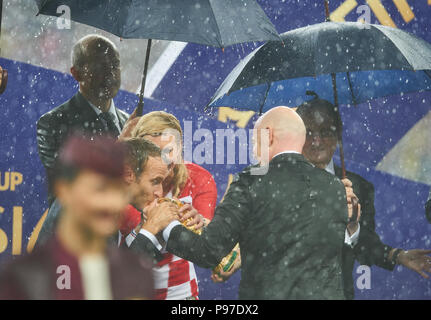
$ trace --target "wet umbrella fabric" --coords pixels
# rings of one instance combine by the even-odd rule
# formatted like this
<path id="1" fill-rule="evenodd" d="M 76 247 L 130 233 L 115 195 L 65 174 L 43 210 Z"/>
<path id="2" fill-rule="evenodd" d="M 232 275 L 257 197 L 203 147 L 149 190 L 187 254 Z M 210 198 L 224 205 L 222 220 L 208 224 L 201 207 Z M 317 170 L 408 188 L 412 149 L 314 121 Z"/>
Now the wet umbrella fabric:
<path id="1" fill-rule="evenodd" d="M 316 92 L 321 98 L 334 101 L 331 74 L 336 74 L 338 104 L 357 104 L 377 98 L 397 94 L 431 89 L 431 44 L 404 31 L 379 25 L 369 25 L 347 22 L 342 23 L 326 22 L 287 32 L 281 35 L 283 42 L 269 42 L 252 52 L 235 67 L 219 88 L 209 104 L 211 107 L 228 106 L 264 112 L 277 105 L 296 106 L 310 99 L 306 94 L 307 89 Z"/>
<path id="2" fill-rule="evenodd" d="M 260 6 L 253 0 L 183 0 L 179 1 L 167 0 L 127 0 L 123 1 L 113 0 L 35 0 L 39 9 L 39 14 L 58 16 L 62 15 L 56 11 L 63 4 L 70 8 L 71 20 L 96 27 L 123 38 L 136 38 L 178 41 L 195 43 L 220 47 L 224 47 L 239 43 L 254 41 L 279 40 L 279 36 L 273 25 Z"/>
<path id="3" fill-rule="evenodd" d="M 139 0 L 127 0 L 122 1 L 114 0 L 35 0 L 38 6 L 40 14 L 60 16 L 62 11 L 58 9 L 65 5 L 70 9 L 71 20 L 96 27 L 123 38 L 143 38 L 148 40 L 142 83 L 139 98 L 137 116 L 142 114 L 145 85 L 152 39 L 179 41 L 215 46 L 223 48 L 235 44 L 254 41 L 281 40 L 275 28 L 260 6 L 253 0 Z"/>

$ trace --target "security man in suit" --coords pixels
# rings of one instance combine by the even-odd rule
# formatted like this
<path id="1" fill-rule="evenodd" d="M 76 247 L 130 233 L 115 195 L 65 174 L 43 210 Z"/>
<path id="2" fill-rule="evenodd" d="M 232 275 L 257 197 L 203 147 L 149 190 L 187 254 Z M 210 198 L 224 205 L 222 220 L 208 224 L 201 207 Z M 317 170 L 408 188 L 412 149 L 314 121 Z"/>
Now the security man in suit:
<path id="1" fill-rule="evenodd" d="M 38 245 L 49 239 L 55 227 L 61 207 L 54 197 L 52 188 L 53 175 L 53 169 L 60 149 L 65 140 L 73 133 L 80 132 L 89 138 L 107 135 L 118 137 L 129 116 L 127 113 L 115 107 L 113 99 L 119 91 L 121 83 L 121 75 L 119 54 L 115 44 L 105 37 L 97 35 L 87 35 L 79 40 L 74 46 L 72 52 L 72 66 L 70 70 L 72 75 L 79 83 L 79 91 L 68 101 L 41 116 L 37 123 L 37 140 L 39 155 L 47 173 L 49 191 L 48 202 L 50 208 L 39 235 Z"/>
<path id="2" fill-rule="evenodd" d="M 427 279 L 428 275 L 424 272 L 431 272 L 431 257 L 427 256 L 431 250 L 410 250 L 406 251 L 388 246 L 381 241 L 375 230 L 374 186 L 356 173 L 346 171 L 347 179 L 342 180 L 346 188 L 353 188 L 354 193 L 359 199 L 361 206 L 361 216 L 357 232 L 358 236 L 356 241 L 343 245 L 343 277 L 345 294 L 348 299 L 354 299 L 354 290 L 352 274 L 355 260 L 364 265 L 376 265 L 387 270 L 393 270 L 396 264 L 401 264 L 417 272 Z M 317 97 L 299 106 L 296 111 L 301 117 L 307 129 L 307 136 L 303 151 L 304 156 L 317 167 L 325 170 L 341 179 L 342 175 L 341 168 L 334 166 L 332 159 L 338 143 L 338 130 L 342 130 L 334 105 L 327 101 Z"/>
<path id="3" fill-rule="evenodd" d="M 43 115 L 37 122 L 37 140 L 40 159 L 47 170 L 48 180 L 51 179 L 52 170 L 60 148 L 64 141 L 72 132 L 79 131 L 91 137 L 107 134 L 117 137 L 120 133 L 129 115 L 115 107 L 113 100 L 120 88 L 121 80 L 120 60 L 117 48 L 109 39 L 98 35 L 89 35 L 82 38 L 74 45 L 72 53 L 72 66 L 70 70 L 72 75 L 79 83 L 79 91 L 68 101 Z M 51 205 L 53 198 L 49 198 Z"/>
<path id="4" fill-rule="evenodd" d="M 201 236 L 194 234 L 175 221 L 168 224 L 147 224 L 143 226 L 144 232 L 139 233 L 132 245 L 148 253 L 152 247 L 152 256 L 157 258 L 159 244 L 155 235 L 161 232 L 166 243 L 166 250 L 205 268 L 213 268 L 239 243 L 241 248 L 242 276 L 239 292 L 239 299 L 344 299 L 341 272 L 341 253 L 347 221 L 349 216 L 345 189 L 338 178 L 322 170 L 316 168 L 305 159 L 301 153 L 305 140 L 305 127 L 299 116 L 288 107 L 277 107 L 264 114 L 256 123 L 255 153 L 260 160 L 261 167 L 248 167 L 234 179 L 222 203 L 217 206 L 213 220 L 204 230 Z"/>

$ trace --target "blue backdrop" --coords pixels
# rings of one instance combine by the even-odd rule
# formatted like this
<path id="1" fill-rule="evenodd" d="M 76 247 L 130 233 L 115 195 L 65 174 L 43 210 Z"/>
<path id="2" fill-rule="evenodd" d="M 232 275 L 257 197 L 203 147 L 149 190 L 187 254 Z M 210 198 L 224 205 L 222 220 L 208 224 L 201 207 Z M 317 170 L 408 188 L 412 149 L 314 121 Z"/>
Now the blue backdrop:
<path id="1" fill-rule="evenodd" d="M 37 154 L 36 135 L 36 121 L 41 115 L 70 98 L 77 90 L 77 83 L 68 75 L 15 61 L 0 59 L 0 65 L 9 70 L 9 84 L 5 93 L 0 96 L 2 115 L 0 130 L 0 263 L 25 252 L 33 230 L 47 207 L 44 170 Z M 344 135 L 347 169 L 360 174 L 374 184 L 376 192 L 376 219 L 377 231 L 384 242 L 392 246 L 407 248 L 431 248 L 431 225 L 425 219 L 424 206 L 430 187 L 424 184 L 404 179 L 376 170 L 376 166 L 383 158 L 431 109 L 431 92 L 385 98 L 374 101 L 370 104 L 341 108 L 345 129 Z M 216 129 L 245 127 L 251 128 L 256 115 L 240 114 L 224 109 L 212 117 L 205 116 L 201 111 L 232 68 L 253 49 L 253 45 L 240 45 L 225 49 L 224 53 L 219 49 L 210 48 L 189 44 L 183 51 L 153 94 L 154 100 L 145 100 L 145 110 L 165 110 L 172 113 L 182 121 L 191 121 L 193 132 L 200 128 L 206 128 L 214 133 Z M 371 289 L 356 290 L 356 299 L 431 299 L 431 280 L 426 280 L 408 269 L 398 267 L 392 272 L 372 267 Z M 259 1 L 280 33 L 323 20 L 323 1 Z M 414 18 L 406 23 L 393 1 L 381 1 L 397 27 L 410 31 L 431 42 L 431 35 L 428 31 L 429 23 L 426 19 L 431 12 L 431 7 L 427 1 L 411 1 Z M 201 299 L 236 299 L 240 272 L 223 284 L 213 284 L 209 278 L 210 271 L 197 268 Z M 236 157 L 235 164 L 202 164 L 214 175 L 218 188 L 218 201 L 222 198 L 228 183 L 229 174 L 236 173 L 244 167 Z M 136 95 L 121 90 L 115 100 L 116 106 L 130 113 L 136 105 Z M 345 15 L 346 20 L 356 20 L 358 15 L 354 9 Z M 332 12 L 346 1 L 331 1 Z M 202 141 L 191 141 L 191 145 L 194 149 Z M 372 11 L 372 23 L 379 22 L 377 17 Z M 366 1 L 353 1 L 358 6 Z M 355 279 L 360 275 L 354 272 Z"/>

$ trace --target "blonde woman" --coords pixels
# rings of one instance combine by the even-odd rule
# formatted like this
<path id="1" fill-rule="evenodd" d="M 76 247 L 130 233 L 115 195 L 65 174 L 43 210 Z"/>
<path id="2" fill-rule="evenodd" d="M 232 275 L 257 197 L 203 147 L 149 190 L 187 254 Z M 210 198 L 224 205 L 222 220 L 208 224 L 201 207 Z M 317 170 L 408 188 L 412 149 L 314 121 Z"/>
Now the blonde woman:
<path id="1" fill-rule="evenodd" d="M 217 197 L 217 187 L 211 174 L 203 168 L 195 164 L 183 161 L 182 150 L 183 143 L 181 126 L 179 120 L 171 114 L 161 111 L 153 111 L 141 117 L 132 119 L 120 138 L 135 137 L 140 137 L 150 140 L 161 148 L 164 159 L 170 163 L 170 173 L 163 183 L 163 196 L 176 198 L 187 203 L 190 210 L 196 210 L 204 219 L 205 225 L 213 218 Z M 195 270 L 192 263 L 167 252 L 164 252 L 164 258 L 154 269 L 155 286 L 157 299 L 198 299 L 198 288 Z M 134 229 L 140 222 L 140 213 L 131 211 L 125 218 L 124 224 Z"/>

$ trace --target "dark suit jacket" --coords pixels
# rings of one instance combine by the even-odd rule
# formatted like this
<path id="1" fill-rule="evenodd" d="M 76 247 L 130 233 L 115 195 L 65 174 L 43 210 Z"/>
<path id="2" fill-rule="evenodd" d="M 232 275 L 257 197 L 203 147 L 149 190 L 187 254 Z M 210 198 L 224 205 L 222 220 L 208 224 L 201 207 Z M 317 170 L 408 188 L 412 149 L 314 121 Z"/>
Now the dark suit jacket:
<path id="1" fill-rule="evenodd" d="M 6 299 L 31 300 L 49 300 L 54 299 L 65 300 L 85 299 L 83 283 L 78 260 L 64 249 L 55 236 L 43 246 L 35 249 L 34 253 L 21 256 L 14 261 L 7 264 L 0 274 L 0 300 Z M 112 247 L 108 247 L 106 254 L 109 266 L 111 290 L 113 299 L 145 298 L 150 299 L 154 297 L 154 284 L 151 261 L 143 257 L 139 257 L 125 250 Z M 57 282 L 64 271 L 59 270 L 60 265 L 69 267 L 70 282 L 71 286 L 67 289 L 58 288 Z"/>
<path id="2" fill-rule="evenodd" d="M 48 171 L 48 175 L 53 167 L 61 146 L 68 136 L 75 131 L 79 131 L 91 137 L 101 135 L 107 133 L 107 128 L 102 120 L 99 118 L 86 99 L 78 92 L 68 101 L 41 116 L 37 123 L 37 140 L 39 155 L 44 166 Z M 116 108 L 117 115 L 122 129 L 129 116 L 126 112 Z"/>
<path id="3" fill-rule="evenodd" d="M 177 226 L 172 229 L 167 246 L 168 251 L 205 268 L 212 268 L 239 243 L 241 248 L 242 276 L 239 292 L 240 299 L 344 299 L 341 272 L 341 253 L 347 221 L 347 208 L 344 188 L 338 178 L 322 170 L 315 168 L 299 154 L 283 154 L 276 157 L 271 161 L 266 175 L 251 175 L 250 168 L 245 170 L 234 179 L 222 203 L 217 206 L 213 220 L 200 237 L 181 226 Z M 155 248 L 146 237 L 140 234 L 130 246 L 136 250 L 150 250 Z M 157 251 L 153 250 L 155 259 L 159 259 Z"/>
<path id="4" fill-rule="evenodd" d="M 346 174 L 348 179 L 352 181 L 353 189 L 358 198 L 361 205 L 360 232 L 358 242 L 353 248 L 347 245 L 343 245 L 343 279 L 346 298 L 350 299 L 354 299 L 354 286 L 352 273 L 354 268 L 354 263 L 356 259 L 361 265 L 375 265 L 388 270 L 393 270 L 395 265 L 386 258 L 393 247 L 385 245 L 381 241 L 375 230 L 374 188 L 372 184 L 357 174 L 347 171 Z M 341 168 L 335 166 L 335 174 L 341 179 L 342 175 Z"/>

